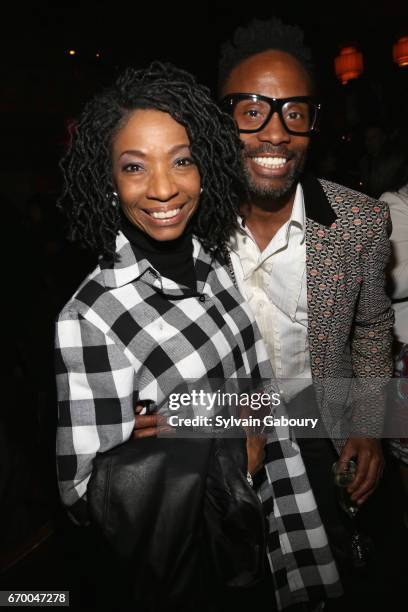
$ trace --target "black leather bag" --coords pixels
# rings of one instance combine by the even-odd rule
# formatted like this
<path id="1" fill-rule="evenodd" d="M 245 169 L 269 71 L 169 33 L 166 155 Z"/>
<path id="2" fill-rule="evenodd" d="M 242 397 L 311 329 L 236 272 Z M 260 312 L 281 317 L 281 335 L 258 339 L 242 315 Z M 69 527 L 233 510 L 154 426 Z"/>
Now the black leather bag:
<path id="1" fill-rule="evenodd" d="M 202 602 L 220 587 L 250 587 L 262 578 L 265 554 L 265 523 L 261 504 L 246 480 L 246 451 L 244 438 L 204 439 L 145 438 L 130 441 L 96 457 L 93 471 L 88 487 L 88 501 L 91 518 L 102 532 L 114 555 L 129 567 L 134 601 L 144 610 L 161 610 L 173 605 L 177 609 L 208 609 Z"/>

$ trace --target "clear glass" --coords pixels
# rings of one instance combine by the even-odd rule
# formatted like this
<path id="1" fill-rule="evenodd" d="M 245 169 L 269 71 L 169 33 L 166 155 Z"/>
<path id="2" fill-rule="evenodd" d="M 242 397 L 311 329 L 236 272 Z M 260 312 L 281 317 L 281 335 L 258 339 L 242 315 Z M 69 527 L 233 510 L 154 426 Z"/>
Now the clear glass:
<path id="1" fill-rule="evenodd" d="M 350 518 L 354 518 L 359 508 L 355 501 L 351 497 L 350 493 L 348 492 L 347 487 L 352 484 L 356 474 L 357 466 L 354 461 L 350 460 L 349 462 L 338 462 L 333 465 L 333 471 L 338 501 L 342 509 L 347 513 Z"/>
<path id="2" fill-rule="evenodd" d="M 356 521 L 356 516 L 359 510 L 359 507 L 348 492 L 347 488 L 353 481 L 355 477 L 357 469 L 357 464 L 352 460 L 347 462 L 339 461 L 333 464 L 333 476 L 336 489 L 337 498 L 340 506 L 352 521 L 351 550 L 351 557 L 354 568 L 365 568 L 369 559 L 369 554 L 372 547 L 371 541 L 359 531 Z"/>

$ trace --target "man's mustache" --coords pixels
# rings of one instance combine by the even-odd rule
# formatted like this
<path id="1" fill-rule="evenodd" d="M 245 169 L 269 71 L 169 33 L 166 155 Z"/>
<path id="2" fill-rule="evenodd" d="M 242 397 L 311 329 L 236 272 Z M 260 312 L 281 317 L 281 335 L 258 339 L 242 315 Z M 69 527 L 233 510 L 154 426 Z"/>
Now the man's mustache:
<path id="1" fill-rule="evenodd" d="M 244 152 L 244 157 L 255 157 L 265 155 L 275 156 L 279 157 L 283 157 L 289 160 L 293 158 L 296 154 L 284 147 L 280 146 L 274 147 L 267 143 L 266 143 L 257 147 L 249 148 L 251 147 L 245 147 Z"/>

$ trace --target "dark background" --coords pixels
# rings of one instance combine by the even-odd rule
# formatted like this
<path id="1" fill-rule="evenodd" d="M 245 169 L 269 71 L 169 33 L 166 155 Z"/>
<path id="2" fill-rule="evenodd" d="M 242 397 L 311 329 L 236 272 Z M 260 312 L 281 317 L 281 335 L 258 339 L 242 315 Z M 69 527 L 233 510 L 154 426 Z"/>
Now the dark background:
<path id="1" fill-rule="evenodd" d="M 126 66 L 144 67 L 154 59 L 171 62 L 192 72 L 216 93 L 217 62 L 222 41 L 230 37 L 237 26 L 246 24 L 254 17 L 266 19 L 274 15 L 304 28 L 306 43 L 311 47 L 316 65 L 323 108 L 320 134 L 314 144 L 310 163 L 320 175 L 330 171 L 324 165 L 329 153 L 335 151 L 335 176 L 340 182 L 364 190 L 359 171 L 359 159 L 363 152 L 364 130 L 369 123 L 379 122 L 390 132 L 407 133 L 408 97 L 408 68 L 400 69 L 392 61 L 392 46 L 399 36 L 408 34 L 408 3 L 397 0 L 378 2 L 329 2 L 323 11 L 313 2 L 247 2 L 239 5 L 235 2 L 130 2 L 84 1 L 13 3 L 2 16 L 0 41 L 1 75 L 0 111 L 2 155 L 0 167 L 0 194 L 2 206 L 5 261 L 3 265 L 3 290 L 7 309 L 3 338 L 6 348 L 6 383 L 0 415 L 0 586 L 27 588 L 54 586 L 88 592 L 86 578 L 75 570 L 81 537 L 67 523 L 59 505 L 54 465 L 56 407 L 52 355 L 54 317 L 94 264 L 94 258 L 65 241 L 63 225 L 55 206 L 60 187 L 58 163 L 68 139 L 67 125 L 77 115 L 86 100 Z M 364 56 L 364 74 L 344 87 L 334 73 L 334 59 L 342 44 L 356 44 Z M 385 538 L 380 576 L 385 584 L 395 576 L 394 567 L 400 562 L 395 548 L 386 549 L 385 540 L 400 539 L 397 481 L 388 492 L 392 513 L 384 519 L 387 525 L 393 524 L 398 531 Z M 69 48 L 77 51 L 73 57 L 68 54 Z M 378 513 L 371 522 L 378 526 Z"/>
<path id="2" fill-rule="evenodd" d="M 389 0 L 382 2 L 329 2 L 321 12 L 312 2 L 185 2 L 123 2 L 86 0 L 81 2 L 72 0 L 68 2 L 14 3 L 7 11 L 0 38 L 2 91 L 0 101 L 3 154 L 1 169 L 1 190 L 21 207 L 23 199 L 38 187 L 44 188 L 43 178 L 56 179 L 56 166 L 66 134 L 66 122 L 77 113 L 88 98 L 121 69 L 129 65 L 144 66 L 153 59 L 170 61 L 195 73 L 199 79 L 215 91 L 217 62 L 221 42 L 230 36 L 238 25 L 246 25 L 254 16 L 263 19 L 275 15 L 290 23 L 296 23 L 304 27 L 306 42 L 313 50 L 324 105 L 322 138 L 340 139 L 349 128 L 373 119 L 390 121 L 407 113 L 408 69 L 397 68 L 392 59 L 392 46 L 399 36 L 408 32 L 408 10 L 403 0 Z M 334 60 L 341 44 L 355 42 L 364 55 L 365 70 L 358 80 L 342 86 L 334 74 Z M 76 50 L 76 56 L 68 56 L 68 49 Z"/>

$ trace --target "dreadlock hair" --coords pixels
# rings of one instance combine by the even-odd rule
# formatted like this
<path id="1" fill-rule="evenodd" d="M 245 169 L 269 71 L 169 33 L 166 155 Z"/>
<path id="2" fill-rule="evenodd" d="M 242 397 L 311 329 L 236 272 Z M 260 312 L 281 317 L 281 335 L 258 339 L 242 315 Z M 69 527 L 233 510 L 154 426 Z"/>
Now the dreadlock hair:
<path id="1" fill-rule="evenodd" d="M 154 62 L 144 70 L 128 68 L 111 87 L 99 94 L 86 105 L 73 131 L 70 147 L 60 164 L 65 184 L 58 204 L 68 217 L 69 237 L 109 260 L 115 260 L 115 240 L 120 227 L 120 208 L 112 205 L 113 184 L 111 150 L 113 136 L 125 125 L 132 112 L 138 109 L 155 109 L 167 113 L 186 129 L 190 142 L 191 155 L 198 167 L 203 190 L 198 208 L 192 220 L 194 233 L 208 250 L 222 252 L 235 227 L 239 204 L 245 189 L 242 178 L 240 156 L 240 143 L 233 120 L 222 112 L 210 97 L 209 89 L 198 84 L 192 75 L 167 63 Z"/>
<path id="2" fill-rule="evenodd" d="M 232 41 L 225 42 L 221 49 L 221 58 L 219 64 L 219 74 L 218 81 L 220 92 L 232 70 L 244 60 L 256 54 L 269 50 L 277 50 L 285 52 L 297 59 L 307 72 L 313 85 L 314 82 L 314 69 L 310 51 L 304 44 L 304 34 L 299 27 L 285 24 L 279 19 L 275 17 L 265 21 L 255 19 L 246 27 L 240 27 L 235 31 Z"/>

